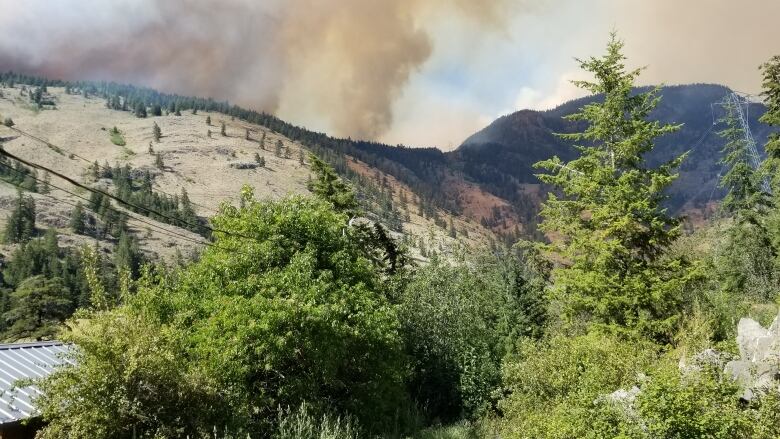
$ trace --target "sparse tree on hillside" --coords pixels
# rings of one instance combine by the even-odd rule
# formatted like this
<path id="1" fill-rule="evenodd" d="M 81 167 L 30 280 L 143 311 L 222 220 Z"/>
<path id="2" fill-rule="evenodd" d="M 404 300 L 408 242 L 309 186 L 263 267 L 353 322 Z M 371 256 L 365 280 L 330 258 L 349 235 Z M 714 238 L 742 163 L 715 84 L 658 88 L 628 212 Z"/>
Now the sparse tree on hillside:
<path id="1" fill-rule="evenodd" d="M 246 128 L 245 131 L 245 140 L 251 140 L 250 136 L 250 132 L 249 128 Z"/>
<path id="2" fill-rule="evenodd" d="M 11 117 L 6 117 L 3 122 L 6 127 L 13 127 L 15 124 Z"/>
<path id="3" fill-rule="evenodd" d="M 675 333 L 690 282 L 695 276 L 695 271 L 679 258 L 663 258 L 665 252 L 680 234 L 679 220 L 668 216 L 661 203 L 667 198 L 663 191 L 675 180 L 677 168 L 684 157 L 679 157 L 658 167 L 651 167 L 645 160 L 657 137 L 676 131 L 679 127 L 648 120 L 649 115 L 659 102 L 658 88 L 636 94 L 634 85 L 642 69 L 626 70 L 622 53 L 623 43 L 613 34 L 604 56 L 580 61 L 581 68 L 595 76 L 595 81 L 575 81 L 575 85 L 603 98 L 584 106 L 567 119 L 587 122 L 589 126 L 582 132 L 560 136 L 579 143 L 580 156 L 566 164 L 556 157 L 536 164 L 549 172 L 538 177 L 558 190 L 551 191 L 542 208 L 540 230 L 556 237 L 542 249 L 561 264 L 553 270 L 554 283 L 550 292 L 563 311 L 564 320 L 574 325 L 585 323 L 606 331 L 639 334 L 666 341 Z"/>
<path id="4" fill-rule="evenodd" d="M 153 155 L 154 153 L 154 149 L 151 141 L 148 146 L 148 153 L 149 155 Z"/>
<path id="5" fill-rule="evenodd" d="M 76 204 L 72 212 L 70 217 L 69 226 L 72 231 L 77 234 L 84 234 L 86 227 L 86 214 L 82 204 L 79 200 Z"/>
<path id="6" fill-rule="evenodd" d="M 147 112 L 145 104 L 142 102 L 140 102 L 136 104 L 136 105 L 134 113 L 136 117 L 141 118 L 146 118 L 147 116 Z"/>
<path id="7" fill-rule="evenodd" d="M 211 124 L 211 118 L 212 117 L 208 116 L 206 118 L 206 123 L 209 127 Z"/>
<path id="8" fill-rule="evenodd" d="M 36 219 L 36 208 L 34 198 L 25 195 L 20 191 L 18 191 L 17 199 L 13 209 L 7 220 L 4 235 L 4 242 L 9 243 L 17 243 L 26 242 L 35 235 Z"/>
<path id="9" fill-rule="evenodd" d="M 192 110 L 192 114 L 195 115 L 197 115 L 197 110 L 198 112 L 197 108 L 193 108 Z"/>
<path id="10" fill-rule="evenodd" d="M 264 131 L 262 131 L 260 142 L 260 145 L 261 149 L 265 150 L 265 146 L 266 132 Z"/>
<path id="11" fill-rule="evenodd" d="M 51 188 L 50 184 L 51 178 L 51 174 L 50 176 L 49 172 L 44 172 L 42 180 L 43 180 L 43 183 L 39 186 L 38 191 L 39 193 L 46 194 L 50 192 Z"/>
<path id="12" fill-rule="evenodd" d="M 301 146 L 298 150 L 299 154 L 298 155 L 298 160 L 300 165 L 304 165 L 305 163 L 305 156 L 304 151 L 302 147 Z"/>
<path id="13" fill-rule="evenodd" d="M 159 142 L 162 135 L 162 133 L 160 128 L 156 122 L 154 122 L 153 125 L 153 135 L 155 142 Z"/>
<path id="14" fill-rule="evenodd" d="M 281 140 L 277 140 L 276 145 L 275 151 L 275 155 L 278 157 L 282 157 L 283 144 Z"/>
<path id="15" fill-rule="evenodd" d="M 226 136 L 226 126 L 224 121 L 222 121 L 221 124 L 220 132 L 222 136 Z"/>
<path id="16" fill-rule="evenodd" d="M 265 161 L 264 157 L 259 154 L 260 153 L 255 153 L 255 160 L 257 164 L 261 167 L 265 167 Z"/>
<path id="17" fill-rule="evenodd" d="M 207 131 L 207 137 L 210 138 L 212 137 L 212 132 L 209 128 Z"/>
<path id="18" fill-rule="evenodd" d="M 153 104 L 151 108 L 151 112 L 153 116 L 162 116 L 162 109 L 160 105 L 156 104 Z"/>
<path id="19" fill-rule="evenodd" d="M 162 154 L 158 152 L 158 153 L 155 154 L 155 167 L 156 167 L 161 170 L 165 169 L 164 168 L 164 164 Z"/>

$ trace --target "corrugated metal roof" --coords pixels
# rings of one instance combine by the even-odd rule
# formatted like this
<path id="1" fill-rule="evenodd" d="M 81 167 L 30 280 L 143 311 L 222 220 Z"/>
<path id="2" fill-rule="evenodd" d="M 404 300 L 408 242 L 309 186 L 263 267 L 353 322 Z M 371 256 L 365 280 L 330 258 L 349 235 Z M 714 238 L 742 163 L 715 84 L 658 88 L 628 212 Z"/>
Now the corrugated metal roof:
<path id="1" fill-rule="evenodd" d="M 15 422 L 35 415 L 37 411 L 33 405 L 33 401 L 37 395 L 41 394 L 40 390 L 34 386 L 15 388 L 16 381 L 24 379 L 35 379 L 47 376 L 56 366 L 69 362 L 64 357 L 71 347 L 60 342 L 36 342 L 30 343 L 0 344 L 0 424 Z"/>

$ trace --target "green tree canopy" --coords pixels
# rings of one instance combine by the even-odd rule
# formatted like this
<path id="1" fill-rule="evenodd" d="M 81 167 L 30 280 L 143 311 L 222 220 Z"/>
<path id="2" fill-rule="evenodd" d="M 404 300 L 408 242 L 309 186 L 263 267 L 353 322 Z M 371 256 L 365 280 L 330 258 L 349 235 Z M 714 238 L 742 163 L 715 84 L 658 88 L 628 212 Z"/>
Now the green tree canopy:
<path id="1" fill-rule="evenodd" d="M 568 119 L 587 122 L 587 128 L 582 132 L 561 136 L 578 143 L 579 157 L 565 164 L 556 157 L 536 164 L 549 172 L 538 177 L 558 190 L 550 193 L 541 210 L 543 220 L 539 228 L 553 239 L 544 249 L 558 265 L 553 271 L 554 286 L 550 290 L 570 323 L 584 322 L 611 331 L 630 331 L 664 339 L 674 333 L 687 284 L 694 272 L 681 259 L 669 260 L 663 258 L 664 251 L 680 234 L 679 221 L 669 216 L 661 205 L 665 198 L 664 191 L 676 177 L 675 171 L 683 156 L 655 168 L 649 167 L 643 157 L 654 148 L 654 139 L 679 128 L 647 119 L 659 101 L 658 89 L 637 93 L 633 86 L 641 70 L 626 70 L 622 51 L 623 43 L 613 35 L 604 57 L 580 60 L 581 68 L 594 76 L 594 81 L 575 81 L 576 85 L 598 96 L 597 100 L 583 107 Z"/>
<path id="2" fill-rule="evenodd" d="M 403 400 L 402 384 L 404 359 L 396 314 L 386 298 L 386 286 L 361 247 L 345 229 L 348 218 L 325 201 L 295 197 L 277 202 L 257 202 L 246 188 L 241 208 L 225 205 L 214 219 L 215 245 L 207 248 L 199 261 L 176 274 L 176 282 L 143 280 L 126 305 L 69 322 L 72 328 L 61 336 L 79 345 L 77 367 L 53 376 L 41 385 L 47 396 L 43 406 L 44 418 L 52 422 L 46 431 L 62 431 L 74 437 L 87 437 L 85 426 L 91 424 L 94 438 L 126 435 L 131 425 L 139 426 L 139 435 L 174 431 L 207 433 L 216 425 L 233 433 L 266 434 L 280 407 L 297 407 L 306 399 L 316 411 L 331 409 L 354 415 L 363 425 L 373 429 L 389 425 Z M 145 383 L 160 391 L 160 399 L 129 384 Z M 157 414 L 176 409 L 186 414 L 186 419 Z M 208 401 L 217 396 L 220 404 L 198 404 L 189 398 Z M 150 343 L 142 334 L 153 334 L 159 344 Z M 76 389 L 86 397 L 72 398 Z"/>

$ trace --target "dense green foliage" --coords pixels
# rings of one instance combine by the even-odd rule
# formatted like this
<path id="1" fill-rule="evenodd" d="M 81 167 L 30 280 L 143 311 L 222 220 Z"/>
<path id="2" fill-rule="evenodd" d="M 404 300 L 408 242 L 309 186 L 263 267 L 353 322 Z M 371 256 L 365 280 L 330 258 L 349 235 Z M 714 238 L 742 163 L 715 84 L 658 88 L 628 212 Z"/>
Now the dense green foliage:
<path id="1" fill-rule="evenodd" d="M 400 318 L 408 354 L 411 359 L 412 374 L 409 384 L 411 394 L 426 411 L 428 416 L 451 421 L 465 416 L 471 418 L 485 414 L 493 407 L 500 384 L 500 362 L 517 337 L 538 337 L 545 322 L 545 304 L 542 295 L 543 280 L 540 275 L 528 269 L 518 255 L 507 253 L 499 255 L 483 255 L 469 263 L 451 264 L 435 259 L 430 264 L 415 271 L 398 298 Z"/>
<path id="2" fill-rule="evenodd" d="M 72 363 L 38 383 L 44 392 L 38 403 L 46 423 L 41 438 L 183 437 L 354 438 L 359 437 L 478 438 L 777 438 L 780 434 L 780 397 L 773 383 L 747 402 L 741 399 L 747 383 L 734 381 L 723 365 L 737 355 L 734 340 L 737 319 L 747 314 L 766 324 L 777 313 L 779 209 L 760 184 L 777 159 L 770 136 L 763 172 L 750 165 L 744 135 L 729 109 L 717 127 L 724 142 L 723 215 L 685 237 L 677 217 L 665 209 L 669 189 L 685 157 L 653 158 L 659 144 L 678 127 L 655 119 L 661 96 L 659 89 L 633 87 L 640 71 L 625 68 L 621 42 L 613 37 L 605 56 L 581 61 L 582 68 L 595 79 L 575 83 L 594 94 L 561 125 L 562 139 L 580 144 L 571 155 L 544 161 L 542 180 L 553 188 L 542 210 L 545 241 L 475 252 L 465 250 L 413 264 L 405 249 L 386 228 L 415 202 L 424 216 L 436 216 L 436 197 L 397 194 L 382 176 L 371 179 L 352 171 L 342 150 L 365 146 L 354 158 L 370 157 L 375 144 L 330 139 L 224 103 L 165 95 L 118 85 L 79 83 L 85 94 L 103 94 L 112 109 L 175 115 L 182 109 L 220 111 L 293 134 L 319 156 L 310 156 L 312 197 L 295 196 L 278 201 L 257 201 L 247 186 L 237 207 L 226 203 L 211 221 L 215 233 L 199 260 L 172 268 L 149 264 L 110 197 L 94 195 L 91 205 L 100 225 L 77 205 L 69 225 L 79 233 L 96 233 L 115 243 L 112 261 L 91 249 L 60 249 L 53 231 L 36 240 L 34 224 L 19 240 L 3 270 L 2 327 L 4 338 L 49 338 L 76 307 L 81 307 L 57 336 L 74 345 Z M 186 196 L 164 196 L 152 191 L 152 176 L 126 167 L 94 167 L 95 178 L 111 178 L 118 196 L 142 207 L 137 212 L 195 231 L 201 228 Z M 768 109 L 763 121 L 778 124 L 780 85 L 776 57 L 763 67 Z M 290 148 L 277 142 L 277 156 L 291 156 Z M 429 165 L 431 179 L 441 170 Z M 349 175 L 354 186 L 338 176 Z"/>
<path id="3" fill-rule="evenodd" d="M 554 236 L 552 242 L 542 248 L 561 262 L 553 271 L 554 285 L 550 292 L 570 321 L 591 323 L 609 331 L 629 331 L 667 341 L 675 332 L 688 287 L 696 272 L 682 258 L 664 258 L 664 252 L 680 234 L 679 221 L 669 216 L 663 207 L 664 191 L 676 177 L 675 172 L 683 156 L 654 168 L 646 162 L 645 155 L 654 148 L 654 139 L 679 128 L 648 120 L 648 115 L 660 100 L 655 90 L 636 94 L 633 85 L 641 70 L 627 71 L 623 63 L 622 43 L 613 38 L 603 58 L 593 58 L 581 62 L 582 69 L 594 75 L 596 82 L 576 81 L 576 85 L 594 94 L 603 94 L 603 100 L 589 103 L 568 119 L 588 122 L 584 132 L 562 135 L 579 143 L 580 157 L 563 164 L 557 157 L 536 165 L 550 172 L 539 176 L 542 181 L 560 189 L 561 194 L 551 193 L 542 208 L 540 230 Z"/>
<path id="4" fill-rule="evenodd" d="M 33 198 L 29 196 L 24 196 L 22 192 L 18 191 L 17 198 L 7 219 L 3 236 L 4 243 L 22 243 L 27 241 L 33 237 L 36 233 L 36 211 L 35 202 Z"/>

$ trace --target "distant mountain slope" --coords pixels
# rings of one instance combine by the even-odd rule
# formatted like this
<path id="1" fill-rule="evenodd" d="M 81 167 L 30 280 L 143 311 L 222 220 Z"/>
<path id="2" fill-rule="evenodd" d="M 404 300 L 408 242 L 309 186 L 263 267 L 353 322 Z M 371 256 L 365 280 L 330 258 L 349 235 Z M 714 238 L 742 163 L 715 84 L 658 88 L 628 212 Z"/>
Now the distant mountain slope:
<path id="1" fill-rule="evenodd" d="M 318 154 L 334 165 L 341 174 L 357 181 L 359 185 L 375 185 L 388 180 L 406 193 L 404 203 L 395 188 L 391 203 L 381 202 L 376 207 L 397 224 L 398 216 L 393 207 L 413 201 L 414 207 L 405 209 L 406 216 L 412 210 L 426 221 L 448 229 L 448 216 L 477 222 L 512 239 L 519 233 L 533 233 L 539 202 L 545 198 L 545 190 L 534 176 L 533 163 L 557 155 L 565 160 L 573 158 L 574 148 L 554 135 L 585 128 L 562 118 L 595 98 L 591 97 L 572 101 L 548 111 L 524 110 L 499 118 L 487 127 L 471 136 L 456 151 L 444 152 L 435 148 L 412 148 L 401 145 L 392 146 L 370 141 L 336 138 L 289 123 L 271 115 L 208 99 L 165 94 L 149 89 L 110 83 L 53 81 L 0 72 L 0 81 L 75 88 L 100 97 L 111 107 L 127 102 L 129 110 L 137 106 L 191 109 L 225 115 L 236 121 L 253 125 Z M 711 104 L 722 99 L 730 90 L 720 85 L 693 84 L 668 87 L 663 90 L 663 99 L 653 115 L 663 122 L 683 123 L 681 131 L 660 140 L 656 149 L 649 158 L 653 164 L 691 150 L 690 156 L 681 169 L 681 176 L 672 188 L 670 208 L 698 215 L 722 195 L 716 185 L 721 166 L 718 162 L 723 141 L 715 134 Z M 763 144 L 769 129 L 756 121 L 765 110 L 757 103 L 750 111 L 751 127 L 759 144 Z M 387 187 L 378 191 L 375 186 L 370 190 L 389 201 Z"/>
<path id="2" fill-rule="evenodd" d="M 569 102 L 551 110 L 541 111 L 522 110 L 498 119 L 482 130 L 467 138 L 457 150 L 449 154 L 450 160 L 459 165 L 467 177 L 477 182 L 485 189 L 508 200 L 515 202 L 523 199 L 525 185 L 538 183 L 533 166 L 535 162 L 557 155 L 565 161 L 573 158 L 575 151 L 571 145 L 557 137 L 554 133 L 568 133 L 584 128 L 562 118 L 597 98 L 589 97 Z M 648 158 L 654 165 L 690 150 L 689 156 L 681 168 L 680 177 L 671 190 L 671 204 L 674 209 L 695 207 L 700 208 L 711 198 L 717 199 L 721 195 L 716 186 L 721 166 L 718 162 L 723 141 L 716 134 L 719 128 L 713 125 L 713 111 L 711 104 L 719 101 L 731 91 L 721 85 L 696 84 L 665 87 L 662 92 L 662 100 L 651 117 L 666 123 L 683 124 L 678 132 L 659 139 L 657 146 Z M 770 130 L 757 119 L 766 111 L 762 104 L 753 104 L 749 113 L 751 129 L 759 145 L 763 145 Z"/>
<path id="3" fill-rule="evenodd" d="M 151 104 L 147 117 L 137 117 L 131 112 L 108 108 L 110 102 L 94 90 L 84 92 L 75 85 L 71 88 L 48 86 L 44 94 L 46 103 L 40 107 L 31 102 L 31 93 L 37 88 L 16 80 L 13 84 L 0 82 L 0 116 L 13 118 L 14 130 L 0 125 L 0 147 L 21 158 L 68 176 L 85 185 L 113 191 L 116 183 L 104 176 L 95 177 L 92 170 L 95 162 L 102 168 L 129 165 L 132 174 L 140 179 L 148 173 L 154 193 L 180 196 L 185 189 L 196 215 L 204 221 L 215 213 L 223 201 L 237 203 L 241 187 L 246 184 L 252 187 L 257 198 L 278 198 L 292 194 L 308 194 L 307 185 L 311 172 L 306 154 L 311 149 L 265 126 L 247 122 L 216 111 L 182 109 L 179 113 L 162 110 L 162 115 L 154 116 Z M 420 216 L 419 197 L 409 186 L 376 169 L 343 154 L 331 162 L 345 168 L 359 168 L 363 176 L 351 175 L 370 216 L 388 222 L 392 215 L 410 248 L 425 248 L 445 253 L 456 244 L 451 235 L 456 235 L 460 244 L 482 242 L 491 234 L 477 223 L 450 216 L 439 209 L 428 210 L 428 217 Z M 36 200 L 37 225 L 40 229 L 53 228 L 59 232 L 61 244 L 74 245 L 94 242 L 93 233 L 77 235 L 67 227 L 74 203 L 80 201 L 88 205 L 89 194 L 58 178 L 38 172 L 39 179 L 50 178 L 52 184 L 72 192 L 68 194 L 55 188 L 46 193 L 29 194 Z M 143 215 L 132 215 L 128 225 L 146 253 L 169 257 L 178 251 L 186 256 L 202 246 L 203 237 L 184 229 Z M 12 183 L 0 182 L 0 232 L 14 205 L 17 190 Z M 154 123 L 161 128 L 162 136 L 157 143 L 152 136 Z M 13 247 L 0 244 L 0 256 L 9 254 Z M 118 130 L 122 145 L 112 142 L 113 128 Z M 101 236 L 102 244 L 109 249 L 114 239 Z M 265 166 L 255 164 L 257 155 L 264 159 Z M 97 215 L 88 211 L 91 222 Z M 50 143 L 35 140 L 26 133 Z M 225 136 L 220 133 L 224 122 Z M 318 153 L 328 152 L 318 147 Z"/>

